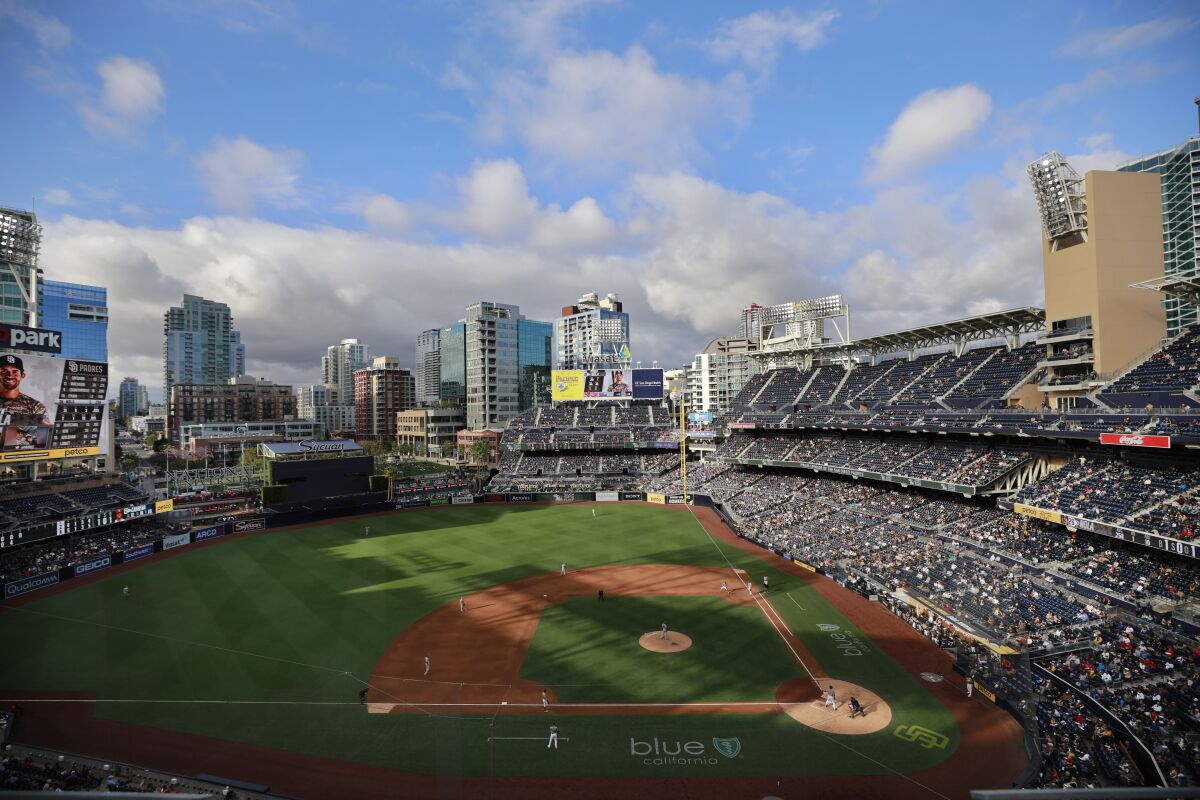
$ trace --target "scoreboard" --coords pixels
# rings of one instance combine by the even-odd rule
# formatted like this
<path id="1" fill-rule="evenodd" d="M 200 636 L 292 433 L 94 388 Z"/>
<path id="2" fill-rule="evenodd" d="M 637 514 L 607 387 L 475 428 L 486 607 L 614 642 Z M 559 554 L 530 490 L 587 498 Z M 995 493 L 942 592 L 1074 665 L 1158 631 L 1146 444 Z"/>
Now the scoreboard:
<path id="1" fill-rule="evenodd" d="M 50 444 L 51 448 L 69 448 L 96 447 L 99 442 L 104 415 L 108 384 L 108 368 L 106 363 L 80 361 L 69 359 L 65 361 Z"/>

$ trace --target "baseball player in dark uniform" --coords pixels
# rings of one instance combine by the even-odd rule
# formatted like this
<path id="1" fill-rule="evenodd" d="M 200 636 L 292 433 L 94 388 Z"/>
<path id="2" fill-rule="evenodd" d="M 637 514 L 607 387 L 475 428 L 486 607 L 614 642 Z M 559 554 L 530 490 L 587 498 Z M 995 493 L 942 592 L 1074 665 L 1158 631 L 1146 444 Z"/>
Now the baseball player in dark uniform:
<path id="1" fill-rule="evenodd" d="M 10 354 L 0 355 L 0 424 L 51 425 L 46 406 L 41 402 L 20 392 L 21 381 L 26 377 L 22 359 L 18 356 Z"/>

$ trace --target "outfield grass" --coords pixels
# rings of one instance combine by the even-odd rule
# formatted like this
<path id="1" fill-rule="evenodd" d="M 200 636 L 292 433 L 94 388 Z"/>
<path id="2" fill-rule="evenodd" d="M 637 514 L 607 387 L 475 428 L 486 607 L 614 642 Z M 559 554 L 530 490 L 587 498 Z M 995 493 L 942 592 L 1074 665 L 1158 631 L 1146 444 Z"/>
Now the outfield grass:
<path id="1" fill-rule="evenodd" d="M 952 753 L 959 738 L 953 718 L 911 676 L 875 647 L 815 591 L 730 545 L 717 545 L 691 516 L 677 509 L 603 505 L 596 520 L 587 506 L 449 508 L 372 518 L 370 537 L 362 537 L 363 520 L 227 540 L 0 613 L 0 638 L 19 656 L 0 658 L 0 688 L 19 690 L 89 690 L 106 702 L 98 704 L 96 713 L 113 719 L 353 761 L 426 772 L 488 774 L 876 774 L 889 768 L 908 772 L 934 765 Z M 893 705 L 893 725 L 920 724 L 950 737 L 946 749 L 926 749 L 893 737 L 890 729 L 868 736 L 834 737 L 806 728 L 781 715 L 576 716 L 557 720 L 570 741 L 553 760 L 522 736 L 543 736 L 547 715 L 454 718 L 420 714 L 366 715 L 355 699 L 379 656 L 402 630 L 437 607 L 490 586 L 556 570 L 564 560 L 572 568 L 618 564 L 665 563 L 740 567 L 771 580 L 773 606 L 830 675 L 873 688 Z M 778 683 L 805 674 L 755 606 L 734 606 L 715 598 L 649 597 L 575 600 L 546 609 L 521 676 L 554 686 L 560 700 L 771 700 Z M 631 738 L 710 739 L 737 736 L 743 745 L 740 756 L 710 764 L 651 766 L 630 755 Z M 641 651 L 635 637 L 664 621 L 698 640 L 692 652 L 667 656 Z M 847 655 L 818 623 L 862 639 L 861 654 Z"/>

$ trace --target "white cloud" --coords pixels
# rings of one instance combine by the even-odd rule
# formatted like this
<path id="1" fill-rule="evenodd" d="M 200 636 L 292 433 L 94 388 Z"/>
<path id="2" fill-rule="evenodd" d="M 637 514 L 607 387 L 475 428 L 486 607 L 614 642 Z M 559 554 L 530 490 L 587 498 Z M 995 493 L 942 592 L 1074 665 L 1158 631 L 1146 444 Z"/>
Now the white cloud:
<path id="1" fill-rule="evenodd" d="M 69 28 L 57 18 L 40 12 L 14 0 L 0 0 L 0 19 L 9 19 L 32 34 L 43 52 L 63 50 L 70 44 L 72 36 Z"/>
<path id="2" fill-rule="evenodd" d="M 245 214 L 250 212 L 258 202 L 277 207 L 298 207 L 306 204 L 305 194 L 300 186 L 299 170 L 305 160 L 302 151 L 284 147 L 271 149 L 243 137 L 228 139 L 219 136 L 214 138 L 212 145 L 197 158 L 197 165 L 201 180 L 207 189 L 214 204 L 219 208 Z"/>
<path id="3" fill-rule="evenodd" d="M 642 47 L 634 46 L 621 55 L 606 51 L 554 55 L 537 76 L 514 72 L 498 80 L 484 123 L 484 133 L 497 140 L 512 132 L 548 162 L 599 172 L 624 164 L 659 167 L 684 164 L 698 151 L 697 134 L 699 127 L 721 121 L 742 122 L 749 108 L 745 87 L 736 75 L 719 84 L 660 71 L 652 58 Z"/>
<path id="4" fill-rule="evenodd" d="M 871 149 L 874 165 L 868 177 L 874 181 L 887 181 L 914 174 L 966 142 L 979 130 L 990 114 L 992 105 L 988 94 L 973 84 L 965 84 L 953 88 L 928 90 L 915 98 L 907 105 L 889 128 L 883 143 Z"/>
<path id="5" fill-rule="evenodd" d="M 562 40 L 572 34 L 565 24 L 568 18 L 580 16 L 592 7 L 611 2 L 610 0 L 506 0 L 494 4 L 492 10 L 496 17 L 496 29 L 516 44 L 520 51 L 534 55 L 543 55 L 560 49 Z"/>
<path id="6" fill-rule="evenodd" d="M 743 17 L 724 21 L 719 25 L 717 33 L 707 44 L 708 53 L 719 62 L 739 60 L 757 71 L 768 71 L 773 68 L 783 48 L 790 45 L 802 53 L 813 49 L 825 41 L 828 28 L 839 15 L 835 10 L 816 11 L 804 16 L 786 8 L 778 12 L 758 11 Z"/>
<path id="7" fill-rule="evenodd" d="M 585 197 L 575 203 L 563 213 L 557 205 L 552 205 L 534 221 L 528 240 L 531 246 L 540 250 L 592 250 L 601 249 L 612 242 L 616 234 L 616 226 L 604 213 L 597 202 L 592 197 Z"/>
<path id="8" fill-rule="evenodd" d="M 43 190 L 42 195 L 42 199 L 47 203 L 54 206 L 70 206 L 75 205 L 76 201 L 71 192 L 64 188 L 48 188 Z"/>
<path id="9" fill-rule="evenodd" d="M 1119 164 L 1132 160 L 1134 155 L 1119 149 L 1115 144 L 1113 134 L 1106 132 L 1084 137 L 1082 141 L 1085 151 L 1065 156 L 1066 160 L 1081 176 L 1092 170 L 1114 171 Z"/>
<path id="10" fill-rule="evenodd" d="M 362 200 L 361 212 L 366 222 L 374 228 L 396 230 L 404 230 L 409 228 L 413 222 L 412 214 L 406 205 L 387 195 L 377 194 Z"/>
<path id="11" fill-rule="evenodd" d="M 447 223 L 490 240 L 502 240 L 522 235 L 538 208 L 538 202 L 529 195 L 527 183 L 521 168 L 514 160 L 507 159 L 476 163 L 470 174 L 458 180 L 458 186 L 462 200 L 462 209 L 446 219 Z"/>
<path id="12" fill-rule="evenodd" d="M 136 134 L 140 127 L 161 113 L 166 92 L 162 81 L 153 65 L 143 60 L 115 56 L 99 63 L 96 68 L 101 80 L 101 86 L 97 94 L 80 102 L 77 108 L 86 126 L 92 134 L 122 138 L 128 138 Z"/>
<path id="13" fill-rule="evenodd" d="M 1077 57 L 1099 57 L 1110 56 L 1130 50 L 1157 44 L 1191 30 L 1196 26 L 1196 19 L 1161 17 L 1132 25 L 1084 31 L 1074 36 L 1059 49 L 1060 54 Z"/>

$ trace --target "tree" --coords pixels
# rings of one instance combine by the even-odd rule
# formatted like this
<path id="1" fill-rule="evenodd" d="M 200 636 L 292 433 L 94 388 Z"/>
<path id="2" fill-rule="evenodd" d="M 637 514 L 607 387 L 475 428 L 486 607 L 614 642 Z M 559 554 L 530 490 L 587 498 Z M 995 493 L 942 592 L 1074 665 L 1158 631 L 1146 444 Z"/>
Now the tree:
<path id="1" fill-rule="evenodd" d="M 474 464 L 485 464 L 490 462 L 492 454 L 492 443 L 490 439 L 481 438 L 477 440 L 469 448 L 470 462 Z"/>
<path id="2" fill-rule="evenodd" d="M 154 432 L 148 432 L 145 438 L 144 443 L 147 448 L 153 448 L 158 437 Z"/>

